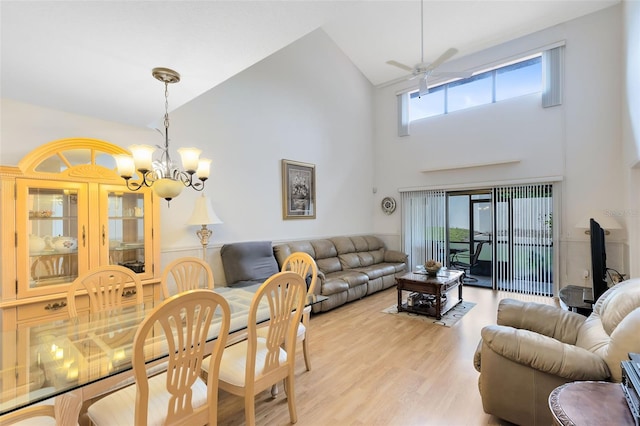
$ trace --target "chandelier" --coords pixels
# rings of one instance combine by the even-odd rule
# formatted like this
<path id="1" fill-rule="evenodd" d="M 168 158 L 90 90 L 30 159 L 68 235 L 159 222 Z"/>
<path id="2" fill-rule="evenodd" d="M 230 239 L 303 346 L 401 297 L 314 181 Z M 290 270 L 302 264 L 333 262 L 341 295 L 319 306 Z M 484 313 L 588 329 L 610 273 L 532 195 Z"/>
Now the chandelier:
<path id="1" fill-rule="evenodd" d="M 118 173 L 126 182 L 128 189 L 136 191 L 144 187 L 153 187 L 154 192 L 159 196 L 169 201 L 179 195 L 186 186 L 198 191 L 203 191 L 204 183 L 209 177 L 211 159 L 199 158 L 201 150 L 194 148 L 179 148 L 177 151 L 181 157 L 183 171 L 176 167 L 170 158 L 169 144 L 168 84 L 180 82 L 180 75 L 176 71 L 166 68 L 153 68 L 152 75 L 157 79 L 165 84 L 164 147 L 156 145 L 162 152 L 159 160 L 153 161 L 153 154 L 156 148 L 149 145 L 133 145 L 129 147 L 132 155 L 115 155 Z M 141 181 L 131 181 L 136 172 L 141 176 Z M 195 174 L 198 180 L 194 179 Z"/>

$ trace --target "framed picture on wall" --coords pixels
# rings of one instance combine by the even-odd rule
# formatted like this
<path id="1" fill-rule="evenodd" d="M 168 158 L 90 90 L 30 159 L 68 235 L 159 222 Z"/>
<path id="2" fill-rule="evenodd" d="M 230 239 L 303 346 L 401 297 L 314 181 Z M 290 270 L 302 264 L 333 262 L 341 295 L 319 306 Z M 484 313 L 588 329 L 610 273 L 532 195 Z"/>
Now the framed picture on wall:
<path id="1" fill-rule="evenodd" d="M 283 219 L 314 219 L 316 216 L 316 190 L 315 165 L 313 164 L 282 159 L 282 188 L 283 210 Z"/>

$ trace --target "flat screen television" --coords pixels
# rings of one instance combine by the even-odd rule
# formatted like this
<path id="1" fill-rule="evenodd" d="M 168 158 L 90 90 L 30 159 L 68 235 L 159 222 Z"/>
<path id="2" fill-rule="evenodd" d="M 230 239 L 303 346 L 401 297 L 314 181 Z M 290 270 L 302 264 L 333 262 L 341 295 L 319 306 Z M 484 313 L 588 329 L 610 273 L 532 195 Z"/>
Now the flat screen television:
<path id="1" fill-rule="evenodd" d="M 592 284 L 593 296 L 592 302 L 597 301 L 600 296 L 609 288 L 606 280 L 607 272 L 605 242 L 605 232 L 595 220 L 591 217 L 590 222 L 590 237 L 591 259 Z"/>

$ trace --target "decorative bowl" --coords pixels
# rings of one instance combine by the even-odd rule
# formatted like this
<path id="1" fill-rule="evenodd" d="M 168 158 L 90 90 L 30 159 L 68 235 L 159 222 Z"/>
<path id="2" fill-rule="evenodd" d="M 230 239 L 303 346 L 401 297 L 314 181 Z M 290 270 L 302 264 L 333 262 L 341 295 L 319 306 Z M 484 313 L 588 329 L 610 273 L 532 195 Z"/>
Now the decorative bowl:
<path id="1" fill-rule="evenodd" d="M 436 276 L 439 271 L 442 268 L 440 267 L 425 267 L 425 269 L 428 275 L 432 276 Z"/>
<path id="2" fill-rule="evenodd" d="M 441 263 L 431 259 L 426 261 L 424 266 L 426 271 L 428 275 L 435 276 L 439 271 L 442 267 Z"/>

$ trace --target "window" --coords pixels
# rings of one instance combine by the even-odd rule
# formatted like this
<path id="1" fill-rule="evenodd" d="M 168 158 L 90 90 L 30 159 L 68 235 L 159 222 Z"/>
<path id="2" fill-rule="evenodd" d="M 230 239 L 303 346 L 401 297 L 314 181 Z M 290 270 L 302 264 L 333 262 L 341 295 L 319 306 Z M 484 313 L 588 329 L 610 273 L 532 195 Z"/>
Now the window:
<path id="1" fill-rule="evenodd" d="M 532 57 L 477 74 L 469 78 L 454 81 L 430 88 L 427 95 L 420 97 L 418 91 L 411 92 L 409 98 L 409 121 L 445 114 L 475 106 L 493 103 L 498 101 L 542 91 L 542 57 L 540 53 Z"/>

